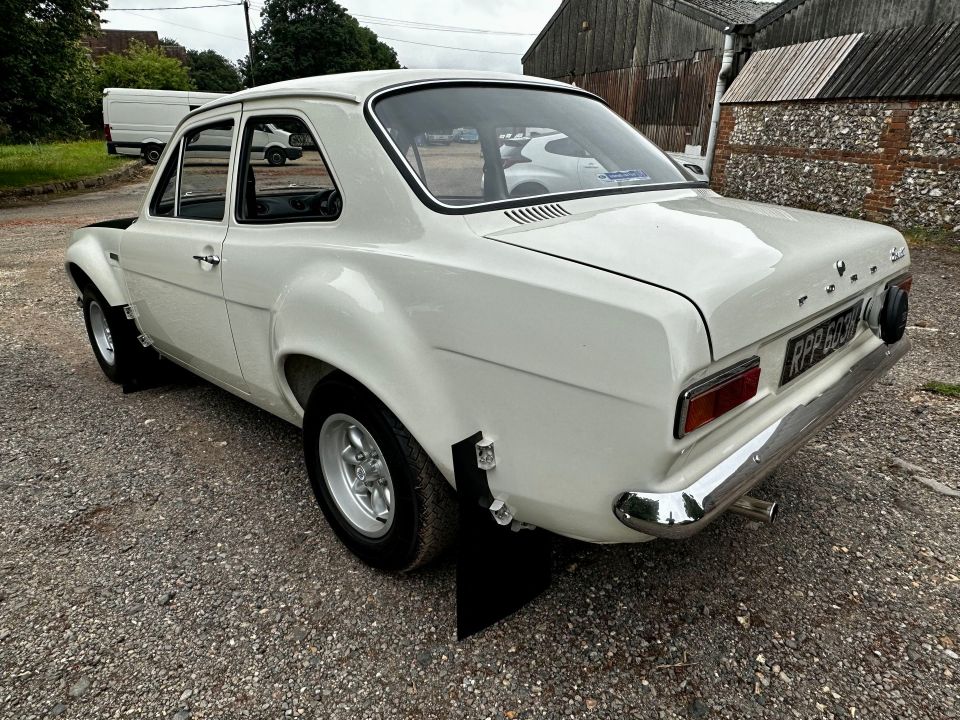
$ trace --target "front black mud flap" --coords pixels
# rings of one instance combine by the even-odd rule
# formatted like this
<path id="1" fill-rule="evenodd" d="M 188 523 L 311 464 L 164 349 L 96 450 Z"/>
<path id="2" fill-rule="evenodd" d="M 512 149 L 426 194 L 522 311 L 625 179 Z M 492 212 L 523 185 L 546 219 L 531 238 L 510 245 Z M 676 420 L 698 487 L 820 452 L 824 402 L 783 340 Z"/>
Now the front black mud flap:
<path id="1" fill-rule="evenodd" d="M 513 531 L 510 527 L 498 524 L 489 509 L 493 499 L 489 489 L 486 472 L 477 466 L 476 443 L 482 439 L 482 433 L 478 432 L 452 446 L 455 477 L 459 502 L 459 527 L 457 577 L 457 637 L 461 640 L 482 630 L 514 613 L 549 587 L 551 579 L 552 549 L 552 535 L 541 529 Z"/>

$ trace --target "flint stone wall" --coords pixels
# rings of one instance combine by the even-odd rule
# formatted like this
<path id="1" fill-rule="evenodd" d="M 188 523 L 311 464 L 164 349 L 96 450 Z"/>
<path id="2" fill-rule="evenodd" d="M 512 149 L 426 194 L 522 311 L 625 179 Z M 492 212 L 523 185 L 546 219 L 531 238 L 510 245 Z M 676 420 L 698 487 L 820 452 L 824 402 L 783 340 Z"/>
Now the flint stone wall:
<path id="1" fill-rule="evenodd" d="M 960 233 L 960 101 L 875 100 L 805 101 L 723 105 L 712 180 L 716 190 L 729 196 L 806 208 L 895 224 L 903 228 L 916 227 L 955 229 Z"/>
<path id="2" fill-rule="evenodd" d="M 764 155 L 734 153 L 726 165 L 726 195 L 746 199 L 761 199 L 765 202 L 824 211 L 835 214 L 859 217 L 863 215 L 864 198 L 872 188 L 872 168 L 865 164 Z"/>
<path id="3" fill-rule="evenodd" d="M 960 168 L 944 170 L 917 168 L 908 168 L 903 174 L 901 181 L 893 187 L 894 202 L 889 221 L 901 227 L 933 227 L 944 226 L 960 232 Z"/>
<path id="4" fill-rule="evenodd" d="M 833 149 L 855 152 L 880 152 L 879 137 L 884 125 L 884 114 L 872 103 L 851 103 L 839 109 L 817 104 L 797 104 L 781 105 L 778 113 L 769 113 L 770 106 L 763 104 L 737 106 L 737 123 L 729 142 L 740 145 L 808 148 L 812 150 Z"/>

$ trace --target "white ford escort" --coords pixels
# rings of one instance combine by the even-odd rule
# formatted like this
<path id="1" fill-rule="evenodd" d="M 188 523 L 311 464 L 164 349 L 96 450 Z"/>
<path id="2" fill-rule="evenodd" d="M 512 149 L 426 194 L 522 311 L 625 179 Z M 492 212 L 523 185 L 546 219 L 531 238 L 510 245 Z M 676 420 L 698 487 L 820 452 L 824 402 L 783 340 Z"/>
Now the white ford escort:
<path id="1" fill-rule="evenodd" d="M 745 494 L 908 351 L 906 320 L 910 261 L 904 238 L 890 228 L 855 220 L 721 197 L 699 182 L 589 93 L 561 83 L 512 75 L 428 71 L 387 71 L 310 78 L 259 87 L 215 100 L 184 118 L 165 149 L 138 216 L 79 229 L 66 253 L 66 269 L 80 296 L 92 349 L 107 378 L 131 386 L 149 385 L 162 357 L 303 428 L 307 468 L 319 503 L 339 538 L 364 561 L 387 569 L 409 569 L 432 559 L 449 542 L 456 526 L 459 479 L 452 448 L 468 437 L 493 521 L 517 529 L 535 527 L 594 543 L 635 542 L 692 535 L 725 510 L 771 519 L 776 507 Z M 526 156 L 501 146 L 521 147 L 528 136 L 568 157 L 543 172 L 570 172 L 560 183 L 527 171 L 525 183 L 508 191 L 504 167 Z M 281 128 L 304 153 L 297 164 L 272 166 L 258 161 L 254 133 L 263 124 Z M 458 129 L 476 130 L 479 143 L 428 144 L 421 139 Z"/>

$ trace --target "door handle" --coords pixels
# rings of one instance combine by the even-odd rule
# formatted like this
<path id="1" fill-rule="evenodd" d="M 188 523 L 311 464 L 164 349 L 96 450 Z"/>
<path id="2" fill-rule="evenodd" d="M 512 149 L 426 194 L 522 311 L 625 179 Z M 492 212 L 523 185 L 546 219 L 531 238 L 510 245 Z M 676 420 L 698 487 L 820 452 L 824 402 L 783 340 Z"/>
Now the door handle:
<path id="1" fill-rule="evenodd" d="M 219 255 L 193 255 L 193 259 L 213 265 L 218 265 L 221 261 Z"/>

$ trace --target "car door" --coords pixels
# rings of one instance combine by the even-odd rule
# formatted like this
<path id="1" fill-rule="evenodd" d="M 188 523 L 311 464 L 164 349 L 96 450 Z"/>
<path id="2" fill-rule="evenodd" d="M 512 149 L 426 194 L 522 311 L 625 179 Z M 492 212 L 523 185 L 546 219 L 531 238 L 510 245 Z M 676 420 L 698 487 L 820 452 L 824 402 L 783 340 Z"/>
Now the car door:
<path id="1" fill-rule="evenodd" d="M 235 336 L 237 352 L 252 401 L 277 414 L 296 422 L 278 382 L 275 341 L 276 313 L 291 282 L 299 277 L 306 258 L 315 258 L 326 243 L 344 242 L 345 236 L 339 229 L 341 202 L 334 176 L 328 165 L 317 133 L 305 114 L 288 108 L 280 112 L 245 110 L 241 135 L 232 225 L 224 248 L 229 261 L 223 272 L 224 295 Z M 260 162 L 257 147 L 258 126 L 275 123 L 296 138 L 304 154 L 297 163 L 274 166 Z M 336 282 L 318 275 L 316 283 Z M 323 105 L 312 109 L 317 114 L 323 111 Z M 323 333 L 322 324 L 318 324 L 316 332 Z"/>
<path id="2" fill-rule="evenodd" d="M 223 244 L 227 232 L 232 181 L 231 161 L 236 143 L 241 106 L 232 105 L 197 118 L 174 139 L 149 200 L 139 219 L 124 234 L 120 250 L 120 261 L 139 328 L 158 350 L 212 380 L 242 392 L 246 391 L 228 318 L 221 281 Z"/>

